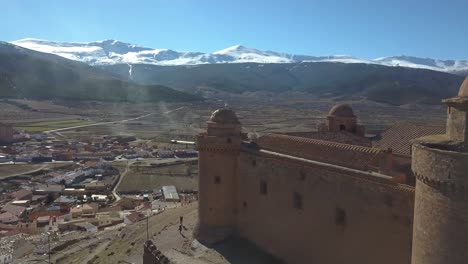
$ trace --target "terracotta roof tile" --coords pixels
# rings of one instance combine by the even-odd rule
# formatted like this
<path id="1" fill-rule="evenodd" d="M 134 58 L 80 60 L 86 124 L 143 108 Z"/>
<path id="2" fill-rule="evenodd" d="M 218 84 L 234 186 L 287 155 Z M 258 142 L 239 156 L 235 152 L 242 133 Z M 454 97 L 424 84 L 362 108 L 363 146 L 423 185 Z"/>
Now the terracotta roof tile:
<path id="1" fill-rule="evenodd" d="M 261 137 L 257 140 L 257 143 L 261 148 L 279 153 L 317 161 L 338 165 L 361 170 L 371 170 L 377 168 L 379 165 L 379 158 L 383 151 L 379 149 L 333 142 L 314 139 L 275 134 L 269 134 Z"/>
<path id="2" fill-rule="evenodd" d="M 412 123 L 406 122 L 403 122 L 395 124 L 382 133 L 379 139 L 373 142 L 373 146 L 377 148 L 384 149 L 392 148 L 393 153 L 409 156 L 411 155 L 411 148 L 412 144 L 411 141 L 418 138 L 430 135 L 445 134 L 446 130 L 445 126 L 437 126 L 425 124 Z"/>
<path id="3" fill-rule="evenodd" d="M 284 133 L 285 135 L 316 139 L 320 140 L 329 141 L 346 144 L 353 145 L 357 145 L 361 146 L 372 147 L 372 143 L 370 139 L 356 135 L 352 133 L 345 131 L 328 131 L 324 132 L 320 131 L 315 131 L 311 132 L 294 132 Z"/>

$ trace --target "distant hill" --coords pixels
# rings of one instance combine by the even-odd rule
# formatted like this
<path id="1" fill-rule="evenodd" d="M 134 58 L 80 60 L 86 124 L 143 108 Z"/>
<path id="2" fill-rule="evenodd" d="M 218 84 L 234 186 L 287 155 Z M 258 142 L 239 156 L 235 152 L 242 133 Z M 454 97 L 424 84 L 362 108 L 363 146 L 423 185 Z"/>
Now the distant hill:
<path id="1" fill-rule="evenodd" d="M 362 96 L 370 100 L 398 105 L 412 103 L 439 104 L 441 99 L 454 96 L 463 80 L 463 77 L 438 71 L 400 67 L 391 67 L 373 64 L 318 62 L 301 63 L 268 64 L 248 63 L 226 64 L 215 64 L 184 66 L 160 66 L 144 64 L 124 64 L 101 66 L 103 69 L 143 84 L 155 84 L 169 86 L 179 90 L 193 92 L 206 88 L 210 88 L 235 93 L 258 91 L 303 91 L 322 96 Z"/>
<path id="2" fill-rule="evenodd" d="M 143 85 L 123 80 L 117 75 L 113 75 L 106 71 L 83 63 L 66 59 L 55 55 L 43 53 L 23 48 L 4 42 L 0 42 L 0 97 L 6 98 L 59 99 L 86 100 L 121 101 L 182 101 L 201 100 L 198 96 L 175 90 L 162 85 Z"/>

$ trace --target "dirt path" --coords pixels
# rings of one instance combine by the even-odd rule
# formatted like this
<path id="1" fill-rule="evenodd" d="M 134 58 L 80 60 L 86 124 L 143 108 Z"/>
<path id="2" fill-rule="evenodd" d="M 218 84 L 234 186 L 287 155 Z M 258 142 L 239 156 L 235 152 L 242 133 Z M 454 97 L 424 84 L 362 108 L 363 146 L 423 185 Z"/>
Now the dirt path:
<path id="1" fill-rule="evenodd" d="M 12 174 L 10 175 L 0 176 L 0 180 L 9 179 L 7 178 L 15 177 L 23 175 L 28 175 L 42 170 L 48 167 L 48 165 L 46 164 L 38 168 L 31 170 L 19 173 Z M 22 165 L 17 165 L 20 166 Z"/>
<path id="2" fill-rule="evenodd" d="M 63 128 L 44 131 L 46 133 L 50 133 L 64 131 L 74 129 L 89 127 L 105 125 L 123 123 L 127 122 L 141 119 L 152 115 L 158 114 L 160 113 L 151 113 L 143 115 L 137 117 L 123 120 L 113 121 L 103 122 L 85 125 L 75 126 Z M 162 113 L 163 115 L 180 110 L 186 108 L 184 107 L 179 107 L 179 108 L 168 111 Z"/>
<path id="3" fill-rule="evenodd" d="M 117 183 L 114 187 L 112 191 L 112 193 L 116 199 L 115 202 L 117 202 L 122 199 L 121 198 L 120 195 L 118 195 L 117 191 L 120 184 L 121 184 L 122 180 L 130 170 L 131 164 L 132 166 L 135 161 L 128 161 L 127 159 L 127 164 L 125 170 L 120 174 L 119 179 Z"/>

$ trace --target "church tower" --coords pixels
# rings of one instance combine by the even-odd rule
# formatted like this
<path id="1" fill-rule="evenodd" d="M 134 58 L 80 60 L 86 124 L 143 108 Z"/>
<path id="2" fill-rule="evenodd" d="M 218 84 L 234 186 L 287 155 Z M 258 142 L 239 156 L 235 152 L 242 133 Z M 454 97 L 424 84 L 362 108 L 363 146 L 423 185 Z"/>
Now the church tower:
<path id="1" fill-rule="evenodd" d="M 197 136 L 197 146 L 199 153 L 199 220 L 198 225 L 195 231 L 195 235 L 198 240 L 210 243 L 221 240 L 232 234 L 235 228 L 237 208 L 236 207 L 236 190 L 237 180 L 238 160 L 241 142 L 241 125 L 233 111 L 226 109 L 220 109 L 213 112 L 207 124 L 207 133 L 203 133 Z"/>
<path id="2" fill-rule="evenodd" d="M 446 135 L 422 139 L 417 143 L 413 145 L 412 164 L 412 169 L 416 177 L 414 222 L 413 229 L 412 264 L 457 264 L 468 263 L 468 147 L 467 137 L 468 133 L 468 77 L 463 83 L 457 97 L 444 100 L 448 107 L 448 113 Z"/>

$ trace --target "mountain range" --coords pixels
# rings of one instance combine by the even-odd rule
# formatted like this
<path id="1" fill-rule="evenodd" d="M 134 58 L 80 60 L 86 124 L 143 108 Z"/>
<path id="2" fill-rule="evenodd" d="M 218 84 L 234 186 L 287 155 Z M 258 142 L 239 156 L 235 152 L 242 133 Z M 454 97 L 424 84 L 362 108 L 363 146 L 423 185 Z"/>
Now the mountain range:
<path id="1" fill-rule="evenodd" d="M 201 100 L 198 96 L 175 90 L 162 85 L 144 85 L 125 80 L 109 72 L 99 68 L 90 66 L 84 63 L 71 60 L 55 55 L 26 49 L 9 43 L 0 41 L 0 98 L 58 99 L 75 100 L 125 101 L 184 101 Z"/>
<path id="2" fill-rule="evenodd" d="M 326 62 L 353 63 L 358 63 L 415 68 L 462 74 L 468 73 L 468 60 L 445 60 L 407 56 L 395 56 L 372 59 L 363 59 L 345 55 L 319 56 L 299 55 L 270 51 L 264 51 L 237 45 L 211 53 L 195 52 L 184 52 L 167 49 L 156 49 L 139 46 L 114 40 L 108 40 L 85 43 L 67 42 L 60 42 L 28 38 L 10 42 L 25 48 L 57 55 L 71 60 L 80 61 L 95 66 L 123 64 L 142 64 L 166 66 L 212 64 L 239 63 L 259 63 L 263 64 L 272 63 Z"/>
<path id="3" fill-rule="evenodd" d="M 348 56 L 331 56 L 319 57 L 264 51 L 238 46 L 232 47 L 212 53 L 190 52 L 180 52 L 169 50 L 155 50 L 112 40 L 87 43 L 69 43 L 30 39 L 25 39 L 9 43 L 0 41 L 0 98 L 62 99 L 73 100 L 130 101 L 193 101 L 212 96 L 219 92 L 251 95 L 256 92 L 262 91 L 287 96 L 287 92 L 300 92 L 336 100 L 355 99 L 364 99 L 397 105 L 410 104 L 440 104 L 441 99 L 454 96 L 467 73 L 466 61 L 441 61 L 408 57 L 396 57 L 371 60 L 363 60 Z M 461 75 L 452 74 L 454 70 Z"/>

